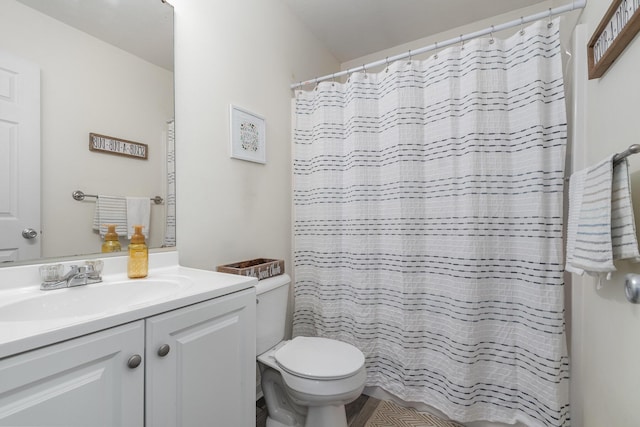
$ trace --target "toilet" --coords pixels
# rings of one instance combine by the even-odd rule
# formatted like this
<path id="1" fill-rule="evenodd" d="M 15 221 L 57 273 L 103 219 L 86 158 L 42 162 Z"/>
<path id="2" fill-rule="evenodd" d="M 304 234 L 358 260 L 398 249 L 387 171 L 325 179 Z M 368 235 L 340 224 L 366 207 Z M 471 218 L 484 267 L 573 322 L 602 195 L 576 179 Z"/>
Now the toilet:
<path id="1" fill-rule="evenodd" d="M 257 299 L 256 314 L 257 325 L 256 352 L 261 375 L 261 385 L 268 411 L 267 427 L 347 427 L 346 415 L 344 405 L 353 401 L 363 392 L 366 376 L 363 352 L 348 343 L 332 339 L 317 337 L 297 337 L 284 342 L 286 311 L 289 293 L 290 277 L 285 274 L 272 278 L 260 280 L 256 286 Z"/>

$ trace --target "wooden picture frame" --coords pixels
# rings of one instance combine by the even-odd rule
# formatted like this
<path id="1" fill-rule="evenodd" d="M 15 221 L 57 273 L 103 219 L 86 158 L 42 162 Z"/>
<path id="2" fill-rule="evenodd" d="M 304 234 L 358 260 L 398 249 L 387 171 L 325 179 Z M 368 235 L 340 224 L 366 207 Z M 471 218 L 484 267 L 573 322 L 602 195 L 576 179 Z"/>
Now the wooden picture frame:
<path id="1" fill-rule="evenodd" d="M 266 126 L 265 119 L 261 116 L 236 106 L 230 104 L 230 131 L 231 157 L 237 159 L 266 164 Z"/>
<path id="2" fill-rule="evenodd" d="M 640 30 L 640 0 L 614 0 L 602 19 L 587 45 L 588 71 L 589 79 L 593 79 L 601 77 L 610 67 L 613 63 L 637 34 Z"/>
<path id="3" fill-rule="evenodd" d="M 93 133 L 89 133 L 89 150 L 133 158 L 147 160 L 148 158 L 148 145 L 141 143 L 126 140 L 109 136 Z"/>

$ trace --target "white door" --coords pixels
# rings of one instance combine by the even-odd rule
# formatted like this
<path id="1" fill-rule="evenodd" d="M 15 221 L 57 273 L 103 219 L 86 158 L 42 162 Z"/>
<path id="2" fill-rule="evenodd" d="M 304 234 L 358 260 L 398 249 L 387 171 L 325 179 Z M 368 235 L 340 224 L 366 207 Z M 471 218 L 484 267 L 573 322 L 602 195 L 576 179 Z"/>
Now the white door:
<path id="1" fill-rule="evenodd" d="M 38 66 L 0 49 L 0 262 L 17 261 L 41 258 L 40 242 L 40 70 Z"/>
<path id="2" fill-rule="evenodd" d="M 146 425 L 156 427 L 255 427 L 255 292 L 248 290 L 163 314 L 147 319 L 145 409 Z"/>
<path id="3" fill-rule="evenodd" d="M 130 427 L 138 427 L 144 424 L 144 329 L 144 320 L 132 323 L 21 354 L 0 360 L 0 426 Z M 136 355 L 140 357 L 140 364 L 135 367 Z"/>

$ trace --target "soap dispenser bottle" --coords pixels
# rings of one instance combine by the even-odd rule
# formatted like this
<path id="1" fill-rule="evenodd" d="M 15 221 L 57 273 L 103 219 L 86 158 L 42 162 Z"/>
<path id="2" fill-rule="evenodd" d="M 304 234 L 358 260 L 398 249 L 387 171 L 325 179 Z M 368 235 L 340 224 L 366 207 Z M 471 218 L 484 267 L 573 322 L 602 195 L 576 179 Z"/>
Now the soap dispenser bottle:
<path id="1" fill-rule="evenodd" d="M 141 225 L 135 225 L 133 230 L 135 230 L 128 247 L 129 256 L 128 257 L 128 278 L 143 278 L 147 276 L 148 272 L 148 250 L 142 230 L 143 226 Z"/>
<path id="2" fill-rule="evenodd" d="M 108 231 L 105 235 L 104 240 L 105 240 L 102 246 L 102 253 L 117 252 L 121 251 L 121 246 L 118 235 L 115 229 L 117 225 L 113 224 L 107 224 Z"/>

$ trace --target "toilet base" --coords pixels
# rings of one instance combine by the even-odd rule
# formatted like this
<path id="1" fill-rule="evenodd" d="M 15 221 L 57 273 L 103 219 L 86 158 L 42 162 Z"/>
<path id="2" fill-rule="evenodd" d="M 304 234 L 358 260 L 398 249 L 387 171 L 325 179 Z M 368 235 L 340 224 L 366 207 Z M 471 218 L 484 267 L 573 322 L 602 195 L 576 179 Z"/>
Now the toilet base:
<path id="1" fill-rule="evenodd" d="M 270 417 L 267 417 L 266 423 L 266 427 L 290 427 L 275 420 Z"/>
<path id="2" fill-rule="evenodd" d="M 345 407 L 341 405 L 342 406 L 332 406 L 312 407 L 308 408 L 308 412 L 305 422 L 304 427 L 325 427 L 329 426 L 334 427 L 348 427 L 345 409 Z M 291 427 L 275 420 L 267 416 L 266 427 Z"/>
<path id="3" fill-rule="evenodd" d="M 339 405 L 335 406 L 327 406 L 309 407 L 305 424 L 305 427 L 324 427 L 328 426 L 337 427 L 348 427 L 347 422 L 346 413 L 344 405 Z"/>
<path id="4" fill-rule="evenodd" d="M 262 388 L 268 413 L 266 427 L 303 427 L 304 425 L 307 409 L 293 402 L 287 394 L 280 374 L 273 369 L 261 365 L 262 384 Z"/>

